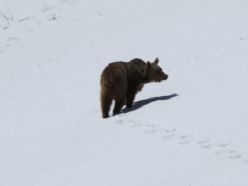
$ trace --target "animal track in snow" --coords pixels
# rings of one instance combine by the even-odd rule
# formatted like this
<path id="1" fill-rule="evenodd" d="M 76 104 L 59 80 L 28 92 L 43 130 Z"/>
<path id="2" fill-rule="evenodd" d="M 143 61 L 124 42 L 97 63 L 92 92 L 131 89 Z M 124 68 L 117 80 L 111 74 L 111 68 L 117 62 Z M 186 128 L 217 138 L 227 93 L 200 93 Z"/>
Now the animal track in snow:
<path id="1" fill-rule="evenodd" d="M 235 153 L 237 152 L 234 153 L 230 155 L 229 154 L 229 158 L 234 159 L 238 159 L 242 158 L 243 154 L 244 153 Z"/>
<path id="2" fill-rule="evenodd" d="M 221 143 L 217 145 L 219 146 L 217 147 L 223 148 L 225 148 L 231 145 L 228 143 Z"/>
<path id="3" fill-rule="evenodd" d="M 135 128 L 143 126 L 143 124 L 141 123 L 135 123 L 131 125 L 131 128 Z"/>
<path id="4" fill-rule="evenodd" d="M 179 140 L 179 144 L 181 145 L 185 145 L 190 143 L 191 141 L 191 136 L 189 135 L 181 135 Z"/>
<path id="5" fill-rule="evenodd" d="M 197 142 L 197 143 L 201 149 L 211 149 L 213 145 L 207 140 L 201 140 Z"/>
<path id="6" fill-rule="evenodd" d="M 198 149 L 204 150 L 208 150 L 208 152 L 212 152 L 218 156 L 222 156 L 227 158 L 231 160 L 241 160 L 245 163 L 248 164 L 248 156 L 232 147 L 231 143 L 227 142 L 218 142 L 220 143 L 211 142 L 210 140 L 206 140 L 198 139 L 192 135 L 180 133 L 176 128 L 169 129 L 161 128 L 157 125 L 152 122 L 150 123 L 145 122 L 141 120 L 137 120 L 131 119 L 127 122 L 129 123 L 131 128 L 139 128 L 143 130 L 145 134 L 154 135 L 159 135 L 161 136 L 163 140 L 169 141 L 173 141 L 173 143 L 180 145 L 191 145 L 198 147 Z M 118 119 L 116 123 L 120 123 Z M 146 124 L 143 123 L 148 123 Z"/>
<path id="7" fill-rule="evenodd" d="M 26 17 L 25 17 L 18 19 L 19 24 L 20 23 L 28 21 L 34 18 L 32 16 L 28 16 Z"/>
<path id="8" fill-rule="evenodd" d="M 116 121 L 117 124 L 122 124 L 123 122 L 123 120 L 119 119 L 117 120 Z"/>
<path id="9" fill-rule="evenodd" d="M 170 129 L 172 130 L 168 129 L 166 129 L 162 131 L 163 135 L 162 134 L 163 139 L 166 139 L 167 140 L 172 138 L 175 137 L 176 131 L 176 129 Z"/>
<path id="10" fill-rule="evenodd" d="M 157 130 L 157 126 L 153 124 L 147 124 L 149 125 L 145 125 L 145 133 L 147 134 L 151 134 L 156 133 L 158 129 Z"/>

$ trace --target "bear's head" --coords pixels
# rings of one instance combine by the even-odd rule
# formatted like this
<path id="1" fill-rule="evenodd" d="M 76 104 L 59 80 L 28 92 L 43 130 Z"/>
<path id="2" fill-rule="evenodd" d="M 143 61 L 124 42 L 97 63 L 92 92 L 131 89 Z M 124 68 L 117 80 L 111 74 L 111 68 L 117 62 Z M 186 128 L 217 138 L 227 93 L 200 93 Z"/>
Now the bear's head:
<path id="1" fill-rule="evenodd" d="M 158 65 L 159 61 L 159 60 L 157 57 L 153 63 L 152 61 L 152 63 L 148 61 L 145 66 L 145 68 L 143 74 L 144 78 L 149 82 L 160 82 L 164 80 L 167 80 L 168 79 L 168 75 L 163 72 L 162 68 Z"/>

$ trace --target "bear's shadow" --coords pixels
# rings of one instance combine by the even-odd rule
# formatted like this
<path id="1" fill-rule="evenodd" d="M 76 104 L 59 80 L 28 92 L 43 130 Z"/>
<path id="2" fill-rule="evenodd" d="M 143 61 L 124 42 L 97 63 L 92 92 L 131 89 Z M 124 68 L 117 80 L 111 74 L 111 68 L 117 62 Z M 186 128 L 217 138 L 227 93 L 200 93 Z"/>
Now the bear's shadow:
<path id="1" fill-rule="evenodd" d="M 154 97 L 138 101 L 134 102 L 132 107 L 130 108 L 125 108 L 120 112 L 122 113 L 126 113 L 137 110 L 146 105 L 156 101 L 161 101 L 168 100 L 177 96 L 179 95 L 175 93 L 170 95 L 164 96 Z"/>

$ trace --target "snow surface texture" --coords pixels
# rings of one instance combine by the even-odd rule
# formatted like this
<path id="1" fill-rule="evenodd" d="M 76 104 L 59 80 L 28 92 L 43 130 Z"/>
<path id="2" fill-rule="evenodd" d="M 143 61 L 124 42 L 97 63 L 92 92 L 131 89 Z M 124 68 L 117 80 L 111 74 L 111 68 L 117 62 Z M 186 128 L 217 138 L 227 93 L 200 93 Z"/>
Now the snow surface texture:
<path id="1" fill-rule="evenodd" d="M 248 103 L 248 1 L 244 0 L 190 0 L 186 1 L 180 0 L 107 0 L 0 0 L 0 182 L 0 186 L 158 186 L 248 186 L 248 180 Z M 99 81 L 102 70 L 110 62 L 120 60 L 127 61 L 136 57 L 151 61 L 158 57 L 165 72 L 169 74 L 169 81 L 146 85 L 141 93 L 137 95 L 134 108 L 119 115 L 105 120 L 101 118 L 99 103 Z"/>

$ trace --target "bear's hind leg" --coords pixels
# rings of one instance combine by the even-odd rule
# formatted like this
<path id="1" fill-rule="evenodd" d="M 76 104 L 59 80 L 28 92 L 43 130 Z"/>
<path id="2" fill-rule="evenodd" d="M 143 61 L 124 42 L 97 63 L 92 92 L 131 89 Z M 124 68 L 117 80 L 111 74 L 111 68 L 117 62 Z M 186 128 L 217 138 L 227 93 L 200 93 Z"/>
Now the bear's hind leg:
<path id="1" fill-rule="evenodd" d="M 119 114 L 124 104 L 125 99 L 121 99 L 119 100 L 115 100 L 115 104 L 113 112 L 113 115 Z"/>
<path id="2" fill-rule="evenodd" d="M 108 118 L 109 116 L 109 112 L 112 101 L 112 98 L 109 96 L 102 94 L 101 97 L 101 101 L 102 117 L 104 118 Z"/>

